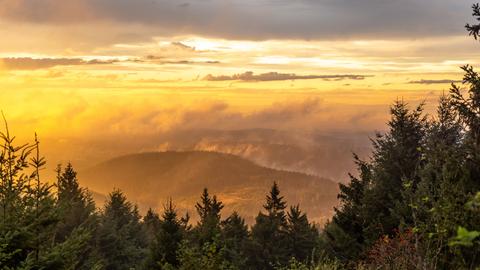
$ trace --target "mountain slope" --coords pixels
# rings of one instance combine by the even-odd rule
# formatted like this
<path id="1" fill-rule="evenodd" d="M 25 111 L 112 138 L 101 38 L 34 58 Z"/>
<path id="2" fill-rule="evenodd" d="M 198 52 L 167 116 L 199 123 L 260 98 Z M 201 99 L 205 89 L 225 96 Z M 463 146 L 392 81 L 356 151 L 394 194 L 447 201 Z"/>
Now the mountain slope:
<path id="1" fill-rule="evenodd" d="M 107 194 L 114 188 L 118 188 L 124 191 L 131 200 L 139 204 L 142 210 L 151 207 L 161 211 L 163 203 L 171 196 L 181 212 L 187 211 L 195 218 L 194 205 L 204 187 L 208 188 L 212 194 L 216 194 L 225 204 L 224 215 L 236 210 L 251 222 L 262 206 L 266 194 L 273 181 L 277 181 L 285 198 L 290 205 L 299 203 L 307 212 L 310 217 L 318 222 L 322 222 L 332 214 L 333 207 L 337 202 L 336 196 L 338 192 L 337 184 L 329 180 L 294 172 L 289 172 L 266 168 L 257 165 L 252 162 L 233 155 L 210 152 L 190 151 L 188 152 L 162 152 L 135 154 L 120 157 L 109 160 L 80 173 L 82 184 L 100 193 Z"/>

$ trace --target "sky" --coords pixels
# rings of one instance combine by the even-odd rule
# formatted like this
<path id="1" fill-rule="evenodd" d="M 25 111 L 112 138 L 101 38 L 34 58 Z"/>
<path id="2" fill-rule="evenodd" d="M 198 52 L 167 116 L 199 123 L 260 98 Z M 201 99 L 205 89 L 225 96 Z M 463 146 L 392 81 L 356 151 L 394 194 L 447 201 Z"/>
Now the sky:
<path id="1" fill-rule="evenodd" d="M 156 134 L 195 129 L 234 129 L 267 128 L 283 130 L 319 130 L 327 132 L 366 132 L 385 129 L 389 106 L 395 99 L 402 99 L 414 105 L 426 100 L 428 111 L 432 111 L 439 96 L 463 78 L 459 66 L 466 64 L 478 65 L 478 43 L 467 35 L 463 25 L 471 21 L 471 1 L 457 0 L 166 0 L 0 0 L 0 106 L 12 130 L 21 138 L 33 137 L 35 131 L 52 146 L 77 140 L 144 140 Z"/>

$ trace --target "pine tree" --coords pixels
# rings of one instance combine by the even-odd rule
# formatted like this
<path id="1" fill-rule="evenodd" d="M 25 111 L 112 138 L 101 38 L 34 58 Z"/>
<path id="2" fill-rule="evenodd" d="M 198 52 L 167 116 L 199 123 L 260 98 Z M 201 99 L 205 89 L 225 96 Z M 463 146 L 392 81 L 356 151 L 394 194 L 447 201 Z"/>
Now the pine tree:
<path id="1" fill-rule="evenodd" d="M 153 244 L 153 243 L 160 228 L 160 223 L 161 223 L 159 215 L 151 208 L 150 207 L 146 214 L 143 218 L 143 220 L 142 224 L 146 235 L 147 241 L 149 245 Z"/>
<path id="2" fill-rule="evenodd" d="M 179 267 L 179 261 L 177 257 L 177 254 L 184 237 L 184 233 L 182 223 L 178 217 L 177 212 L 171 200 L 165 205 L 163 214 L 155 235 L 155 238 L 150 248 L 150 255 L 148 269 L 168 269 L 168 267 Z"/>
<path id="3" fill-rule="evenodd" d="M 51 185 L 41 182 L 40 173 L 46 163 L 44 158 L 40 156 L 40 143 L 35 135 L 35 144 L 27 144 L 18 147 L 14 145 L 14 138 L 10 135 L 8 127 L 5 121 L 6 132 L 0 134 L 3 145 L 0 149 L 0 203 L 1 207 L 0 214 L 0 264 L 3 269 L 63 269 L 80 265 L 82 252 L 88 243 L 89 233 L 79 230 L 75 231 L 61 242 L 54 242 L 55 228 L 59 221 L 59 215 Z"/>
<path id="4" fill-rule="evenodd" d="M 330 223 L 326 224 L 322 238 L 323 248 L 331 254 L 338 256 L 344 261 L 354 260 L 358 258 L 365 242 L 364 231 L 364 223 L 362 213 L 363 203 L 365 192 L 372 179 L 372 173 L 371 164 L 361 160 L 357 155 L 353 155 L 359 174 L 358 178 L 349 173 L 350 179 L 349 184 L 340 184 L 340 192 L 338 196 L 341 203 L 341 208 L 335 208 L 335 214 Z"/>
<path id="5" fill-rule="evenodd" d="M 340 185 L 340 192 L 339 197 L 342 203 L 341 207 L 337 209 L 332 221 L 325 230 L 325 238 L 327 247 L 336 256 L 345 261 L 361 259 L 373 244 L 383 235 L 393 236 L 401 224 L 407 227 L 413 224 L 411 209 L 409 205 L 404 203 L 405 197 L 404 188 L 409 187 L 415 189 L 420 180 L 419 171 L 423 162 L 421 152 L 428 124 L 427 119 L 423 114 L 423 103 L 415 109 L 410 111 L 406 102 L 396 101 L 391 108 L 391 119 L 388 123 L 389 129 L 386 134 L 377 134 L 373 141 L 373 153 L 371 161 L 363 161 L 355 157 L 359 172 L 359 179 L 351 176 L 352 181 L 347 185 Z"/>
<path id="6" fill-rule="evenodd" d="M 69 162 L 62 172 L 60 164 L 57 169 L 57 200 L 56 205 L 60 213 L 60 221 L 56 228 L 55 242 L 63 242 L 73 231 L 75 229 L 81 227 L 90 229 L 93 233 L 96 220 L 95 211 L 95 205 L 91 196 L 87 190 L 80 188 L 77 177 L 77 173 Z"/>
<path id="7" fill-rule="evenodd" d="M 418 169 L 422 166 L 422 156 L 421 152 L 427 126 L 428 125 L 427 118 L 423 113 L 423 103 L 412 110 L 408 109 L 408 104 L 402 101 L 396 101 L 391 109 L 391 119 L 388 124 L 390 130 L 384 135 L 378 135 L 373 144 L 374 148 L 373 155 L 373 166 L 371 186 L 368 190 L 364 199 L 367 205 L 363 210 L 367 212 L 366 221 L 370 223 L 366 228 L 366 234 L 370 234 L 369 242 L 375 241 L 383 234 L 394 236 L 396 228 L 402 223 L 407 225 L 412 224 L 411 217 L 410 208 L 403 203 L 404 198 L 402 192 L 404 188 L 410 186 L 414 189 L 419 181 Z"/>
<path id="8" fill-rule="evenodd" d="M 246 257 L 246 249 L 249 244 L 249 234 L 248 227 L 245 223 L 245 220 L 234 211 L 227 219 L 222 222 L 222 240 L 225 246 L 225 251 L 226 259 L 233 264 L 236 268 L 241 269 L 245 269 L 247 260 Z"/>
<path id="9" fill-rule="evenodd" d="M 267 210 L 268 216 L 274 219 L 278 219 L 278 220 L 282 225 L 283 223 L 284 225 L 286 216 L 284 211 L 286 207 L 286 202 L 283 201 L 283 197 L 281 196 L 280 195 L 280 191 L 276 182 L 274 182 L 271 189 L 270 193 L 266 198 L 266 204 L 264 205 L 264 209 Z"/>
<path id="10" fill-rule="evenodd" d="M 97 240 L 98 252 L 102 256 L 104 268 L 108 270 L 127 269 L 138 269 L 144 262 L 146 255 L 146 237 L 140 222 L 140 217 L 137 207 L 128 202 L 124 194 L 118 190 L 114 190 L 109 196 L 101 216 L 100 217 L 100 225 L 98 231 L 98 238 Z"/>
<path id="11" fill-rule="evenodd" d="M 306 214 L 302 213 L 298 205 L 291 207 L 287 215 L 287 219 L 288 223 L 287 228 L 288 245 L 289 253 L 289 258 L 295 258 L 298 262 L 308 263 L 309 259 L 313 259 L 312 257 L 316 243 L 317 245 L 319 235 L 317 229 L 309 222 Z"/>
<path id="12" fill-rule="evenodd" d="M 278 186 L 274 181 L 270 192 L 266 197 L 266 203 L 264 207 L 266 214 L 260 212 L 256 218 L 256 222 L 252 229 L 252 234 L 254 249 L 250 252 L 253 252 L 251 260 L 255 261 L 249 264 L 257 265 L 261 269 L 274 269 L 275 266 L 287 264 L 288 258 L 287 224 L 285 211 L 286 203 L 280 193 Z"/>
<path id="13" fill-rule="evenodd" d="M 35 201 L 36 189 L 33 183 L 35 174 L 29 175 L 23 171 L 29 169 L 29 158 L 35 146 L 29 145 L 16 146 L 14 143 L 15 138 L 10 135 L 8 126 L 5 120 L 5 132 L 0 133 L 2 145 L 0 149 L 0 196 L 1 209 L 0 216 L 0 222 L 1 264 L 6 268 L 12 268 L 19 265 L 26 260 L 27 256 L 31 253 L 36 246 L 33 237 L 35 235 L 33 226 L 28 225 L 36 221 L 35 208 L 33 202 Z"/>
<path id="14" fill-rule="evenodd" d="M 216 196 L 210 197 L 207 189 L 205 188 L 201 196 L 201 201 L 196 204 L 196 209 L 200 219 L 197 225 L 194 229 L 194 233 L 196 236 L 196 240 L 199 246 L 203 246 L 207 242 L 211 242 L 215 238 L 219 236 L 221 231 L 220 224 L 221 218 L 220 213 L 223 208 L 223 203 L 217 200 Z"/>

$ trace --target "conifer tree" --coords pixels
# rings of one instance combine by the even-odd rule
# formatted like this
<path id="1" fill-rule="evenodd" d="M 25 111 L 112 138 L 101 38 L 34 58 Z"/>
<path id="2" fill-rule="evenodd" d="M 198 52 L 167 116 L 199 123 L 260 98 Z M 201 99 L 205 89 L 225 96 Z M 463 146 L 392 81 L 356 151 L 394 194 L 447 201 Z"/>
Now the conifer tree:
<path id="1" fill-rule="evenodd" d="M 62 170 L 60 164 L 57 168 L 57 200 L 56 205 L 60 215 L 60 222 L 57 224 L 56 229 L 55 241 L 59 242 L 63 241 L 77 228 L 82 227 L 90 229 L 93 233 L 96 220 L 95 211 L 95 205 L 91 196 L 86 189 L 80 188 L 77 177 L 77 174 L 71 163 L 68 163 L 66 167 Z"/>
<path id="2" fill-rule="evenodd" d="M 351 177 L 352 181 L 347 185 L 340 185 L 340 192 L 339 197 L 342 202 L 341 208 L 337 209 L 332 223 L 327 226 L 325 235 L 328 248 L 338 257 L 346 261 L 353 259 L 355 260 L 365 256 L 367 251 L 380 236 L 385 235 L 393 236 L 400 225 L 412 226 L 412 219 L 411 208 L 404 201 L 404 187 L 411 187 L 415 189 L 420 180 L 419 171 L 423 161 L 421 152 L 428 124 L 427 119 L 423 112 L 423 103 L 413 110 L 409 109 L 407 103 L 400 101 L 396 101 L 391 108 L 391 119 L 388 123 L 389 129 L 386 134 L 377 134 L 376 138 L 372 140 L 373 146 L 372 160 L 368 162 L 363 161 L 355 157 L 359 172 L 360 178 Z"/>
<path id="3" fill-rule="evenodd" d="M 40 173 L 46 163 L 44 158 L 40 156 L 40 143 L 35 135 L 35 144 L 27 144 L 20 146 L 14 145 L 15 137 L 11 136 L 5 120 L 6 133 L 0 133 L 2 144 L 0 149 L 0 266 L 4 269 L 64 269 L 78 266 L 81 262 L 81 252 L 88 243 L 88 233 L 79 230 L 67 237 L 61 242 L 54 242 L 55 229 L 59 219 L 58 209 L 56 207 L 51 185 L 41 182 Z"/>
<path id="4" fill-rule="evenodd" d="M 114 190 L 109 196 L 101 216 L 100 217 L 100 225 L 98 231 L 98 250 L 102 257 L 104 266 L 106 270 L 129 269 L 138 269 L 144 262 L 146 255 L 146 244 L 147 240 L 140 221 L 140 217 L 137 207 L 128 202 L 124 194 L 118 190 Z"/>
<path id="5" fill-rule="evenodd" d="M 256 260 L 253 264 L 257 265 L 261 269 L 272 269 L 279 265 L 285 265 L 288 260 L 287 224 L 285 211 L 286 203 L 280 193 L 278 186 L 275 181 L 269 193 L 266 197 L 266 204 L 264 205 L 265 213 L 260 212 L 256 218 L 256 222 L 252 229 L 252 236 L 255 247 L 251 259 Z"/>
<path id="6" fill-rule="evenodd" d="M 248 227 L 245 222 L 245 221 L 237 212 L 233 212 L 227 219 L 222 222 L 222 239 L 224 243 L 225 249 L 225 253 L 226 259 L 232 263 L 236 268 L 241 269 L 245 269 L 247 260 L 246 248 L 250 243 Z"/>
<path id="7" fill-rule="evenodd" d="M 179 261 L 177 257 L 177 254 L 184 237 L 183 227 L 181 221 L 178 217 L 177 212 L 171 199 L 165 206 L 163 215 L 156 231 L 155 238 L 150 248 L 149 269 L 170 269 L 167 267 L 179 267 Z"/>
<path id="8" fill-rule="evenodd" d="M 158 214 L 151 208 L 149 208 L 146 214 L 143 218 L 143 222 L 142 223 L 146 236 L 147 241 L 150 246 L 154 241 L 157 233 L 160 228 L 160 218 Z"/>
<path id="9" fill-rule="evenodd" d="M 196 209 L 200 219 L 197 225 L 194 230 L 194 234 L 196 235 L 196 239 L 199 246 L 203 246 L 207 242 L 211 242 L 214 238 L 219 236 L 221 231 L 220 224 L 221 218 L 220 213 L 224 206 L 222 202 L 218 201 L 215 195 L 212 198 L 209 194 L 207 189 L 205 188 L 201 196 L 201 201 L 196 204 Z"/>
<path id="10" fill-rule="evenodd" d="M 358 258 L 365 242 L 364 229 L 364 218 L 361 214 L 363 211 L 363 203 L 365 192 L 372 178 L 372 173 L 371 164 L 362 160 L 356 155 L 353 156 L 359 172 L 359 178 L 349 174 L 350 178 L 349 184 L 340 184 L 340 192 L 338 196 L 341 203 L 341 208 L 335 208 L 335 214 L 332 219 L 332 221 L 325 226 L 322 237 L 322 248 L 331 254 L 339 258 L 343 261 L 349 261 Z"/>
<path id="11" fill-rule="evenodd" d="M 312 259 L 314 249 L 317 243 L 319 234 L 316 228 L 309 222 L 306 214 L 301 211 L 298 205 L 289 208 L 291 209 L 289 211 L 287 214 L 287 219 L 288 223 L 287 228 L 288 245 L 289 253 L 289 258 L 295 258 L 298 262 L 308 263 L 309 259 Z"/>

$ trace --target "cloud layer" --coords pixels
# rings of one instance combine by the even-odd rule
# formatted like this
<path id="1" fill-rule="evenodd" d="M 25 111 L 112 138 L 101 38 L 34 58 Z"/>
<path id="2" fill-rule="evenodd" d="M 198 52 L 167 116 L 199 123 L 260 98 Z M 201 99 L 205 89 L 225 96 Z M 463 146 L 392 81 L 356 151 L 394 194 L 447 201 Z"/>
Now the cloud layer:
<path id="1" fill-rule="evenodd" d="M 96 59 L 90 60 L 86 60 L 79 58 L 37 58 L 23 57 L 21 58 L 0 58 L 0 68 L 11 70 L 29 70 L 44 69 L 59 66 L 87 65 L 111 64 L 117 61 L 115 60 L 102 60 Z"/>
<path id="2" fill-rule="evenodd" d="M 428 85 L 433 84 L 445 84 L 460 83 L 463 81 L 461 80 L 443 79 L 436 80 L 426 79 L 420 79 L 422 80 L 411 81 L 408 83 L 413 84 L 424 84 Z"/>
<path id="3" fill-rule="evenodd" d="M 449 35 L 461 33 L 466 18 L 470 13 L 470 3 L 466 1 L 448 0 L 302 0 L 295 1 L 285 0 L 230 0 L 192 0 L 184 2 L 167 0 L 73 0 L 67 1 L 45 0 L 41 1 L 19 0 L 0 0 L 0 19 L 37 24 L 79 24 L 108 22 L 121 27 L 125 24 L 138 24 L 154 30 L 155 35 L 167 35 L 190 34 L 228 38 L 257 40 L 262 39 L 316 39 L 349 38 L 421 37 L 428 36 Z"/>
<path id="4" fill-rule="evenodd" d="M 361 80 L 371 76 L 363 75 L 346 74 L 332 75 L 300 75 L 285 73 L 271 72 L 259 74 L 257 75 L 250 71 L 241 74 L 227 75 L 219 75 L 215 76 L 210 74 L 202 78 L 207 81 L 246 81 L 250 82 L 261 81 L 273 81 L 296 80 L 322 79 L 325 80 Z"/>

